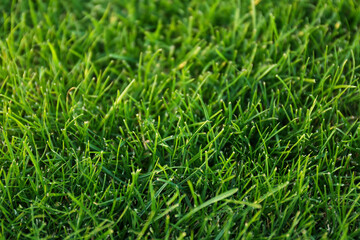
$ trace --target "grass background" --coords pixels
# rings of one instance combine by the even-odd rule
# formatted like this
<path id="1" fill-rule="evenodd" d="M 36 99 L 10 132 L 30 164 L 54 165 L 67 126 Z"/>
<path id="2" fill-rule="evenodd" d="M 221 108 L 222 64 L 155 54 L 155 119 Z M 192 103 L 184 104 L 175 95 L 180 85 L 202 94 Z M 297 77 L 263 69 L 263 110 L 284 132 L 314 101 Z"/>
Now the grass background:
<path id="1" fill-rule="evenodd" d="M 102 0 L 80 1 L 2 0 L 0 7 L 0 238 L 5 239 L 124 239 L 358 239 L 360 235 L 360 162 L 360 127 L 359 122 L 360 94 L 360 4 L 358 0 L 308 1 L 264 1 L 178 0 L 108 1 Z"/>

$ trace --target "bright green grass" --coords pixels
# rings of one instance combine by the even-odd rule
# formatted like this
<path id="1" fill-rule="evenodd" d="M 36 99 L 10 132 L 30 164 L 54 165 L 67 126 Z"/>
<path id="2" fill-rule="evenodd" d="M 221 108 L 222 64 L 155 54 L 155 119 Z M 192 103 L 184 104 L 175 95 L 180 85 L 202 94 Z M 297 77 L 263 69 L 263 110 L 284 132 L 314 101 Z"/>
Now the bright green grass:
<path id="1" fill-rule="evenodd" d="M 0 234 L 2 239 L 125 239 L 360 239 L 360 2 L 356 0 L 285 1 L 155 0 L 79 1 L 1 0 L 0 7 Z"/>

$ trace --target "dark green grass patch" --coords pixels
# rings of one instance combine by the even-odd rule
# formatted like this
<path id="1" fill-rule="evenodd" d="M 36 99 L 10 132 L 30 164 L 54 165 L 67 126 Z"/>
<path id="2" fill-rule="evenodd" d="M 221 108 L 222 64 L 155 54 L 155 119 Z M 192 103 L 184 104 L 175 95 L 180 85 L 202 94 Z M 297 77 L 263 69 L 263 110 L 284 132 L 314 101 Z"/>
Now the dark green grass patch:
<path id="1" fill-rule="evenodd" d="M 258 239 L 358 239 L 360 235 L 360 83 L 360 2 L 356 0 L 312 1 L 225 1 L 217 0 L 79 1 L 4 0 L 0 4 L 0 161 L 0 238 L 5 239 Z"/>

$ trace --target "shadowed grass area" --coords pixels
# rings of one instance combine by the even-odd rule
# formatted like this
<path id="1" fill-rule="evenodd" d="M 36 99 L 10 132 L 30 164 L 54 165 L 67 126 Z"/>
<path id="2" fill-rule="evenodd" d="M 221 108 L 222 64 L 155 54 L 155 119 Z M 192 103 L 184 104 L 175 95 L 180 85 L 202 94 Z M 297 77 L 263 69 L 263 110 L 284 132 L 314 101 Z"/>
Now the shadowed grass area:
<path id="1" fill-rule="evenodd" d="M 0 7 L 0 239 L 278 239 L 358 239 L 360 235 L 360 83 L 360 2 L 356 0 L 285 1 L 249 0 L 240 1 L 206 0 L 80 1 L 2 0 Z"/>

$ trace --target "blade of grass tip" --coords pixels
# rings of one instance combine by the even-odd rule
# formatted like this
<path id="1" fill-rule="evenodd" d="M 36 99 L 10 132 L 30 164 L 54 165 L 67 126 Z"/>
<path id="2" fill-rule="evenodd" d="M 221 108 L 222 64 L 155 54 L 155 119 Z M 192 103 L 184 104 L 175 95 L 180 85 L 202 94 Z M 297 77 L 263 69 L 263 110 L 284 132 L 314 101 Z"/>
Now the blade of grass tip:
<path id="1" fill-rule="evenodd" d="M 257 203 L 243 201 L 233 200 L 224 200 L 227 202 L 236 204 L 243 205 L 257 209 L 261 209 L 262 207 L 262 205 Z"/>
<path id="2" fill-rule="evenodd" d="M 135 79 L 133 79 L 129 84 L 123 91 L 120 96 L 119 96 L 111 107 L 110 109 L 103 119 L 100 124 L 100 127 L 102 127 L 110 116 L 114 111 L 117 106 L 118 106 L 122 99 L 126 94 L 130 88 L 131 86 L 135 81 Z"/>
<path id="3" fill-rule="evenodd" d="M 56 66 L 59 66 L 59 59 L 58 59 L 56 51 L 53 45 L 49 42 L 47 42 L 49 47 L 52 54 L 52 58 L 54 63 L 55 63 Z"/>
<path id="4" fill-rule="evenodd" d="M 252 20 L 253 30 L 253 34 L 256 34 L 256 30 L 257 32 L 256 27 L 256 5 L 254 0 L 251 0 L 251 14 Z"/>
<path id="5" fill-rule="evenodd" d="M 293 100 L 293 104 L 294 104 L 296 110 L 298 108 L 296 102 L 295 98 L 292 93 L 290 89 L 284 81 L 285 80 L 281 79 L 279 75 L 276 75 L 276 77 L 284 86 L 288 92 L 288 93 L 292 99 Z"/>
<path id="6" fill-rule="evenodd" d="M 175 226 L 178 226 L 184 221 L 200 210 L 212 204 L 222 200 L 231 196 L 237 192 L 239 190 L 236 188 L 234 188 L 211 199 L 194 208 L 188 213 L 184 216 L 177 222 Z"/>

